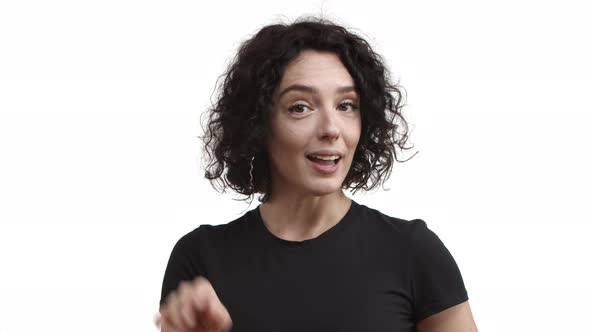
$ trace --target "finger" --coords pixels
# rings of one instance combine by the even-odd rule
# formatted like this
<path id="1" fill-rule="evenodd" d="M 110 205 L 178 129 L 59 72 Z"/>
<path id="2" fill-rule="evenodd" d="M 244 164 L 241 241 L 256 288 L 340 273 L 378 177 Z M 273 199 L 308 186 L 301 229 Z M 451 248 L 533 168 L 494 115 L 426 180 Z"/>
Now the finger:
<path id="1" fill-rule="evenodd" d="M 202 314 L 203 323 L 206 328 L 210 330 L 217 331 L 227 331 L 231 328 L 232 324 L 231 319 L 227 310 L 220 301 L 217 297 L 210 297 L 206 305 Z"/>
<path id="2" fill-rule="evenodd" d="M 173 295 L 168 299 L 166 310 L 163 312 L 168 319 L 169 325 L 175 329 L 181 331 L 186 330 L 186 326 L 184 326 L 183 321 L 180 315 L 179 308 L 180 310 L 180 299 L 177 293 L 173 291 Z"/>
<path id="3" fill-rule="evenodd" d="M 200 277 L 196 277 L 191 285 L 193 289 L 191 296 L 187 299 L 191 302 L 192 310 L 196 317 L 196 325 L 207 331 L 218 331 L 221 329 L 228 330 L 231 326 L 231 320 L 226 309 L 220 301 L 210 282 L 206 278 Z"/>
<path id="4" fill-rule="evenodd" d="M 213 298 L 209 297 L 203 306 L 202 315 L 203 325 L 208 329 L 217 331 L 220 327 L 221 323 L 220 318 L 217 312 L 218 310 Z"/>
<path id="5" fill-rule="evenodd" d="M 230 315 L 225 306 L 222 306 L 219 314 L 220 316 L 220 326 L 219 326 L 221 331 L 230 331 L 233 325 L 233 322 Z"/>
<path id="6" fill-rule="evenodd" d="M 183 324 L 185 326 L 192 329 L 197 325 L 197 320 L 196 307 L 194 299 L 194 289 L 189 285 L 185 283 L 180 287 L 181 291 L 179 310 L 179 314 Z"/>
<path id="7" fill-rule="evenodd" d="M 199 286 L 195 287 L 197 292 L 193 298 L 197 311 L 197 323 L 199 326 L 203 326 L 209 330 L 213 330 L 217 331 L 221 329 L 229 329 L 231 326 L 231 319 L 225 307 L 221 302 L 211 284 L 205 279 L 196 279 L 194 284 Z"/>
<path id="8" fill-rule="evenodd" d="M 161 329 L 162 332 L 182 332 L 182 331 L 176 328 L 173 323 L 169 320 L 169 316 L 167 315 L 162 315 L 160 319 L 160 323 Z"/>
<path id="9" fill-rule="evenodd" d="M 191 306 L 191 312 L 195 315 L 196 323 L 199 327 L 203 328 L 210 329 L 212 325 L 211 319 L 215 319 L 215 317 L 211 317 L 212 304 L 213 296 L 211 291 L 208 287 L 201 285 L 195 287 L 195 292 L 187 297 L 187 302 L 189 302 Z"/>
<path id="10" fill-rule="evenodd" d="M 195 289 L 188 290 L 184 288 L 178 298 L 173 305 L 175 318 L 175 323 L 178 328 L 186 329 L 187 332 L 189 331 L 194 332 L 204 331 L 199 321 L 199 295 L 194 293 Z"/>
<path id="11" fill-rule="evenodd" d="M 224 306 L 223 305 L 223 310 L 221 315 L 222 317 L 222 321 L 221 330 L 224 332 L 232 330 L 233 322 L 229 313 L 226 307 Z"/>
<path id="12" fill-rule="evenodd" d="M 160 329 L 161 327 L 161 315 L 158 313 L 157 312 L 154 316 L 154 323 L 156 326 L 156 328 Z"/>

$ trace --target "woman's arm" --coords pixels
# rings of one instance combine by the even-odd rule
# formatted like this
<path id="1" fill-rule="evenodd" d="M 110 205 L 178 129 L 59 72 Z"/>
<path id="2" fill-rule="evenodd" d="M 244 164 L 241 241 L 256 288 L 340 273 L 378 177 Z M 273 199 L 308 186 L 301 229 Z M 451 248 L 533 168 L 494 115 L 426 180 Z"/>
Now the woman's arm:
<path id="1" fill-rule="evenodd" d="M 468 301 L 462 303 L 449 308 L 417 322 L 417 332 L 478 332 L 470 307 Z"/>

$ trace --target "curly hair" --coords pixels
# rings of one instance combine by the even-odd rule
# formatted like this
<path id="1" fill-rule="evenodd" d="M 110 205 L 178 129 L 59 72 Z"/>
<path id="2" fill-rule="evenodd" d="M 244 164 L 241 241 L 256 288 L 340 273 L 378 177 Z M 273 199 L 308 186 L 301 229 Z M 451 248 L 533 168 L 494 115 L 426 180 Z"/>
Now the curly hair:
<path id="1" fill-rule="evenodd" d="M 408 135 L 408 125 L 401 113 L 403 95 L 401 86 L 391 83 L 389 73 L 381 56 L 375 53 L 366 40 L 329 20 L 311 17 L 298 19 L 293 24 L 274 24 L 265 26 L 252 37 L 241 44 L 235 57 L 225 73 L 220 78 L 224 78 L 217 88 L 220 92 L 216 102 L 204 115 L 208 115 L 207 123 L 204 127 L 203 146 L 207 162 L 204 175 L 218 191 L 225 192 L 228 187 L 249 198 L 260 192 L 259 202 L 266 202 L 271 197 L 271 182 L 269 158 L 266 143 L 271 136 L 269 117 L 273 104 L 273 93 L 280 82 L 286 65 L 305 49 L 333 52 L 337 55 L 353 79 L 360 101 L 362 129 L 350 169 L 342 184 L 343 189 L 353 189 L 353 194 L 359 189 L 370 190 L 380 183 L 384 183 L 390 175 L 394 160 L 400 162 L 396 153 L 413 148 L 406 146 Z"/>

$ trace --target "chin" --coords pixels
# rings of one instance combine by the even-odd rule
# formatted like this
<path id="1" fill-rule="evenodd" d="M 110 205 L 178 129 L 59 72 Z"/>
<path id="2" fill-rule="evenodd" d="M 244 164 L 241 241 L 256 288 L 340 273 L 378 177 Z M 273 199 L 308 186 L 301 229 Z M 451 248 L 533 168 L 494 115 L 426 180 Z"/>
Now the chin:
<path id="1" fill-rule="evenodd" d="M 321 183 L 322 181 L 318 181 L 319 183 L 315 183 L 311 186 L 308 187 L 308 191 L 314 196 L 323 196 L 333 194 L 341 191 L 342 189 L 342 181 L 338 182 L 332 180 L 331 183 Z"/>

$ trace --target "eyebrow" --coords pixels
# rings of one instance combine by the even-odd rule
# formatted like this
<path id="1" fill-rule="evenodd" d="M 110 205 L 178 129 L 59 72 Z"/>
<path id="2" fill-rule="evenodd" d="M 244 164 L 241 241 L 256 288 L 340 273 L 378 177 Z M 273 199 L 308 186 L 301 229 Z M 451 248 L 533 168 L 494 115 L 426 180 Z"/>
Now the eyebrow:
<path id="1" fill-rule="evenodd" d="M 315 94 L 319 94 L 319 90 L 317 88 L 310 86 L 298 84 L 294 84 L 286 88 L 279 94 L 279 98 L 281 97 L 285 94 L 290 91 L 298 91 L 307 92 Z M 344 93 L 354 91 L 356 91 L 354 87 L 355 86 L 346 86 L 336 89 L 337 94 L 338 93 Z"/>

